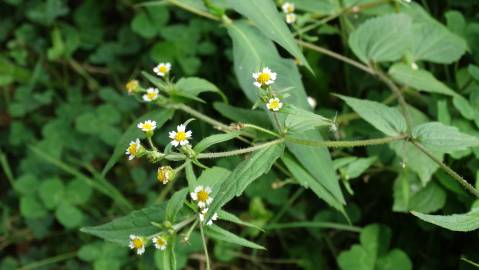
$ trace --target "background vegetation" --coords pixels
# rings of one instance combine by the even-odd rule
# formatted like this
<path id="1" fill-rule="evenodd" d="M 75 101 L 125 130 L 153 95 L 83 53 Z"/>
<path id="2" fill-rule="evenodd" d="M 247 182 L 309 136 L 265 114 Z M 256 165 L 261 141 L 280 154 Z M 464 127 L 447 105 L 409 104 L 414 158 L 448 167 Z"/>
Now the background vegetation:
<path id="1" fill-rule="evenodd" d="M 0 144 L 1 182 L 0 269 L 163 269 L 160 251 L 152 251 L 141 257 L 134 256 L 128 249 L 81 232 L 78 228 L 103 224 L 130 211 L 167 200 L 174 191 L 184 186 L 183 180 L 167 189 L 156 181 L 156 168 L 144 160 L 130 162 L 124 157 L 106 174 L 101 173 L 123 134 L 142 115 L 158 108 L 140 103 L 125 92 L 124 83 L 133 78 L 141 78 L 141 70 L 149 71 L 159 62 L 171 61 L 175 78 L 194 76 L 204 78 L 218 86 L 230 102 L 226 105 L 218 94 L 208 93 L 200 95 L 207 103 L 189 102 L 195 109 L 224 123 L 248 121 L 272 129 L 268 117 L 259 110 L 245 112 L 236 108 L 250 109 L 252 104 L 241 90 L 242 82 L 235 71 L 232 39 L 220 22 L 189 12 L 199 6 L 211 17 L 200 1 L 187 0 L 158 1 L 151 5 L 125 0 L 119 1 L 5 0 L 0 3 Z M 415 152 L 396 152 L 388 145 L 330 150 L 347 204 L 345 208 L 352 225 L 336 210 L 318 198 L 315 193 L 299 185 L 276 167 L 251 184 L 241 197 L 236 198 L 225 208 L 245 220 L 265 228 L 265 232 L 226 224 L 229 230 L 267 248 L 267 251 L 253 251 L 216 240 L 209 244 L 214 269 L 402 269 L 475 269 L 473 265 L 460 258 L 479 262 L 477 232 L 452 232 L 422 221 L 408 211 L 443 214 L 466 213 L 476 199 L 443 171 L 417 157 Z M 479 2 L 474 0 L 425 0 L 410 4 L 403 1 L 297 0 L 298 23 L 291 28 L 310 67 L 299 66 L 306 94 L 317 100 L 316 112 L 332 119 L 337 115 L 338 131 L 321 130 L 323 136 L 332 140 L 348 138 L 361 139 L 381 137 L 381 133 L 359 117 L 336 94 L 384 102 L 395 107 L 397 103 L 385 84 L 375 76 L 326 54 L 312 43 L 353 59 L 363 59 L 348 43 L 349 34 L 368 18 L 396 12 L 408 5 L 419 6 L 447 28 L 462 45 L 445 45 L 425 33 L 423 43 L 431 44 L 427 52 L 439 49 L 436 55 L 427 54 L 416 63 L 461 97 L 442 95 L 440 90 L 415 91 L 419 86 L 401 88 L 410 104 L 414 123 L 437 121 L 459 128 L 462 132 L 477 136 L 479 123 L 479 25 Z M 475 185 L 479 168 L 477 147 L 452 152 L 444 156 L 445 163 Z M 194 231 L 189 244 L 176 246 L 177 269 L 199 269 L 204 261 L 200 235 Z M 158 132 L 155 143 L 165 146 L 168 142 L 168 132 L 191 116 L 179 111 Z M 202 138 L 218 132 L 200 120 L 190 123 L 195 138 Z M 243 156 L 205 162 L 209 165 L 233 169 Z M 218 151 L 244 147 L 239 140 L 214 147 Z M 261 48 L 271 40 L 265 37 L 252 45 Z M 293 58 L 283 47 L 277 46 L 281 57 Z M 228 16 L 240 20 L 241 15 L 229 9 Z M 399 44 L 404 40 L 394 31 L 392 37 Z M 340 227 L 320 228 L 327 221 Z M 419 60 L 405 56 L 404 63 Z M 224 1 L 213 1 L 221 7 Z M 362 36 L 375 32 L 369 29 Z M 426 89 L 433 83 L 426 81 Z"/>

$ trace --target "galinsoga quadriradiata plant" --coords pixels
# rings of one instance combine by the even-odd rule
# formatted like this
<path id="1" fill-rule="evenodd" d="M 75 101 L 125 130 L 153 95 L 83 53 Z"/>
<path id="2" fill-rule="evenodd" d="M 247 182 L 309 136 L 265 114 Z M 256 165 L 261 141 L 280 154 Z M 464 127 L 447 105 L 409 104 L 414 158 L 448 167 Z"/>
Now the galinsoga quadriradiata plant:
<path id="1" fill-rule="evenodd" d="M 392 38 L 391 48 L 385 51 L 380 50 L 382 39 L 368 34 L 389 25 L 412 24 L 411 18 L 405 13 L 391 14 L 368 20 L 350 34 L 349 45 L 361 62 L 307 42 L 307 27 L 300 28 L 308 16 L 297 14 L 294 3 L 279 1 L 275 8 L 270 0 L 252 0 L 230 1 L 231 8 L 252 21 L 263 33 L 258 32 L 252 25 L 229 18 L 223 8 L 205 0 L 200 10 L 189 6 L 186 10 L 223 24 L 233 41 L 237 77 L 243 90 L 253 104 L 253 109 L 262 108 L 271 121 L 273 128 L 246 122 L 225 124 L 186 105 L 190 101 L 203 102 L 197 95 L 206 91 L 217 93 L 226 101 L 222 93 L 214 84 L 199 78 L 173 79 L 174 67 L 169 63 L 160 63 L 149 72 L 142 72 L 149 86 L 132 79 L 126 85 L 126 91 L 140 102 L 154 104 L 156 112 L 140 119 L 129 132 L 125 153 L 127 159 L 147 159 L 156 169 L 158 183 L 167 194 L 174 186 L 176 190 L 166 203 L 153 205 L 101 226 L 83 228 L 85 232 L 128 246 L 138 255 L 143 255 L 151 247 L 164 253 L 163 262 L 166 269 L 175 269 L 175 245 L 187 244 L 194 230 L 199 230 L 202 239 L 206 268 L 211 269 L 207 238 L 211 238 L 254 249 L 264 249 L 262 246 L 218 226 L 227 221 L 261 230 L 256 224 L 247 223 L 223 208 L 236 196 L 240 196 L 250 184 L 274 166 L 289 178 L 285 182 L 274 182 L 275 189 L 288 184 L 297 184 L 310 189 L 319 197 L 349 220 L 339 182 L 352 194 L 348 181 L 353 176 L 344 168 L 349 162 L 335 163 L 341 180 L 337 181 L 333 165 L 325 149 L 389 144 L 398 156 L 397 171 L 412 170 L 425 182 L 432 176 L 424 173 L 411 155 L 421 155 L 442 169 L 478 199 L 478 190 L 442 161 L 443 154 L 479 145 L 478 138 L 460 132 L 457 128 L 437 122 L 418 123 L 413 119 L 412 110 L 405 97 L 403 85 L 414 88 L 429 87 L 407 80 L 418 72 L 427 73 L 418 62 L 422 59 L 409 56 L 408 46 L 397 45 L 408 40 Z M 345 116 L 328 118 L 312 112 L 318 103 L 304 94 L 297 68 L 293 62 L 280 57 L 272 42 L 262 44 L 258 37 L 267 38 L 277 43 L 296 58 L 295 63 L 311 70 L 297 45 L 323 53 L 367 73 L 390 89 L 392 94 L 385 103 L 398 102 L 398 109 L 378 102 L 336 95 L 356 112 L 354 116 L 361 118 L 383 133 L 385 137 L 356 140 L 343 140 L 340 125 Z M 156 146 L 153 138 L 174 113 L 190 118 L 184 122 L 174 123 L 177 129 L 168 131 L 169 143 L 164 147 Z M 201 162 L 206 159 L 226 158 L 239 155 L 242 159 L 232 171 L 218 167 L 209 167 Z M 194 120 L 203 122 L 215 128 L 219 133 L 200 139 L 188 125 Z M 222 152 L 208 152 L 209 147 L 234 139 L 245 147 Z M 359 228 L 349 224 L 323 223 L 321 227 L 357 232 Z M 421 218 L 448 227 L 434 220 L 434 216 L 413 213 Z M 358 13 L 367 6 L 354 5 L 347 12 Z M 398 9 L 408 4 L 401 1 L 390 1 Z M 386 74 L 383 62 L 395 62 Z M 335 140 L 323 140 L 318 130 L 329 136 Z M 294 39 L 287 25 L 296 31 L 298 40 Z M 366 48 L 359 44 L 372 44 Z M 448 91 L 434 89 L 429 92 Z M 270 26 L 273 30 L 263 30 Z M 456 98 L 456 94 L 446 93 Z"/>

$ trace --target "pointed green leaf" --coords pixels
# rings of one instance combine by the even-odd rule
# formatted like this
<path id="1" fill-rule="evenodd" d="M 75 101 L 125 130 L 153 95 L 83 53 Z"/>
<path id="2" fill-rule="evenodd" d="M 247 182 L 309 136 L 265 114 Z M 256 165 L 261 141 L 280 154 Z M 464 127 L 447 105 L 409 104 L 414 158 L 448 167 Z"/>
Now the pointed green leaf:
<path id="1" fill-rule="evenodd" d="M 195 77 L 188 77 L 186 78 L 181 78 L 175 85 L 175 90 L 181 93 L 188 94 L 188 95 L 196 97 L 200 94 L 204 92 L 212 92 L 216 93 L 222 97 L 223 102 L 227 103 L 227 98 L 217 86 L 207 80 Z"/>
<path id="2" fill-rule="evenodd" d="M 203 139 L 197 144 L 194 146 L 193 150 L 198 153 L 202 152 L 213 145 L 227 141 L 233 139 L 237 137 L 242 133 L 238 131 L 234 131 L 236 132 L 231 132 L 223 134 L 217 134 L 209 136 Z"/>
<path id="3" fill-rule="evenodd" d="M 341 95 L 336 95 L 343 100 L 366 121 L 387 135 L 396 136 L 406 131 L 406 122 L 403 116 L 397 109 L 389 107 L 383 104 L 374 101 L 366 100 L 343 96 Z"/>
<path id="4" fill-rule="evenodd" d="M 290 111 L 286 118 L 285 123 L 288 130 L 294 133 L 298 132 L 302 132 L 313 129 L 317 127 L 326 126 L 330 126 L 332 122 L 328 119 L 322 116 L 315 113 L 291 106 Z"/>
<path id="5" fill-rule="evenodd" d="M 181 209 L 183 208 L 184 202 L 188 193 L 188 189 L 184 188 L 174 193 L 168 201 L 166 208 L 166 213 L 165 215 L 167 220 L 173 223 L 176 219 L 176 216 Z"/>
<path id="6" fill-rule="evenodd" d="M 416 139 L 423 145 L 428 148 L 437 152 L 448 153 L 461 150 L 466 150 L 472 147 L 479 146 L 479 138 L 461 132 L 455 127 L 445 125 L 439 122 L 430 122 L 415 127 L 412 132 L 412 136 Z"/>
<path id="7" fill-rule="evenodd" d="M 407 64 L 399 63 L 392 66 L 389 70 L 389 74 L 398 82 L 416 89 L 420 91 L 443 94 L 453 96 L 457 94 L 446 85 L 441 82 L 434 77 L 431 73 L 425 70 L 419 69 L 415 70 Z"/>
<path id="8" fill-rule="evenodd" d="M 479 208 L 474 208 L 468 212 L 463 214 L 443 215 L 430 215 L 417 212 L 410 212 L 414 215 L 422 220 L 436 225 L 450 230 L 455 231 L 466 232 L 475 230 L 479 228 Z"/>
<path id="9" fill-rule="evenodd" d="M 218 215 L 219 219 L 227 221 L 241 225 L 248 227 L 254 228 L 260 230 L 260 231 L 264 231 L 262 228 L 252 223 L 246 222 L 242 220 L 236 216 L 232 214 L 222 210 L 221 209 L 218 213 Z"/>
<path id="10" fill-rule="evenodd" d="M 402 57 L 409 47 L 411 43 L 412 33 L 412 20 L 407 14 L 390 14 L 371 19 L 360 25 L 356 30 L 352 32 L 349 38 L 349 45 L 358 58 L 365 63 L 369 63 L 369 61 L 381 62 L 398 60 Z"/>
<path id="11" fill-rule="evenodd" d="M 279 13 L 275 4 L 272 0 L 244 0 L 240 1 L 234 0 L 227 0 L 228 4 L 235 10 L 255 23 L 256 27 L 267 37 L 280 45 L 303 64 L 311 71 L 312 71 L 306 59 L 299 48 L 283 17 Z M 252 44 L 252 46 L 256 46 L 258 44 Z"/>
<path id="12" fill-rule="evenodd" d="M 206 228 L 206 234 L 210 237 L 217 240 L 226 242 L 254 249 L 265 249 L 264 247 L 254 243 L 237 235 L 225 230 L 218 226 L 213 224 L 213 225 L 204 227 Z"/>

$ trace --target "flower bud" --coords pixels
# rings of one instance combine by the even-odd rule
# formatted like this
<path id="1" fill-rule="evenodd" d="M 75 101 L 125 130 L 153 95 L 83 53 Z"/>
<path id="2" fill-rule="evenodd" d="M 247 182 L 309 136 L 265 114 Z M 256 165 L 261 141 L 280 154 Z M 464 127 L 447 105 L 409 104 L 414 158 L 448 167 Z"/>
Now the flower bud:
<path id="1" fill-rule="evenodd" d="M 125 87 L 128 92 L 128 94 L 132 94 L 136 92 L 138 89 L 139 91 L 139 84 L 138 80 L 130 80 L 125 86 Z"/>
<path id="2" fill-rule="evenodd" d="M 157 180 L 163 184 L 167 184 L 168 182 L 173 180 L 175 177 L 175 171 L 172 167 L 168 166 L 163 166 L 159 168 L 157 172 Z"/>

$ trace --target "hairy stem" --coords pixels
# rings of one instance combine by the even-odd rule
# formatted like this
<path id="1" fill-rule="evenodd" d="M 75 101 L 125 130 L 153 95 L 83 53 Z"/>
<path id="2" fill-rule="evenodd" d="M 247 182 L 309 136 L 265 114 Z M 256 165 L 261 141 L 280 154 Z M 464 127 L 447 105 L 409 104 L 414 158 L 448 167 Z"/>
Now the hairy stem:
<path id="1" fill-rule="evenodd" d="M 281 139 L 277 139 L 269 142 L 256 145 L 246 148 L 229 151 L 224 152 L 206 153 L 200 153 L 197 158 L 201 159 L 210 158 L 216 158 L 225 157 L 244 154 L 260 150 L 262 149 L 273 145 L 282 143 L 285 140 Z"/>
<path id="2" fill-rule="evenodd" d="M 329 147 L 333 148 L 350 147 L 366 146 L 371 145 L 375 145 L 384 144 L 405 139 L 408 138 L 408 135 L 404 134 L 398 136 L 392 137 L 388 137 L 373 139 L 362 140 L 346 141 L 330 141 L 308 140 L 300 139 L 288 136 L 284 138 L 286 142 L 288 142 L 305 145 L 320 147 Z"/>
<path id="3" fill-rule="evenodd" d="M 479 198 L 479 191 L 475 188 L 461 176 L 440 160 L 435 157 L 430 151 L 421 144 L 419 142 L 412 140 L 411 143 L 430 158 L 449 174 L 450 176 L 458 182 L 466 189 L 471 193 L 478 198 Z"/>
<path id="4" fill-rule="evenodd" d="M 206 270 L 211 270 L 210 261 L 208 253 L 207 244 L 206 238 L 204 232 L 203 225 L 200 224 L 200 231 L 202 239 L 204 251 L 205 252 L 206 264 Z"/>
<path id="5" fill-rule="evenodd" d="M 250 124 L 243 124 L 243 127 L 246 128 L 250 128 L 255 129 L 262 132 L 276 137 L 281 137 L 276 133 L 274 132 L 264 128 L 260 127 L 256 125 Z"/>

